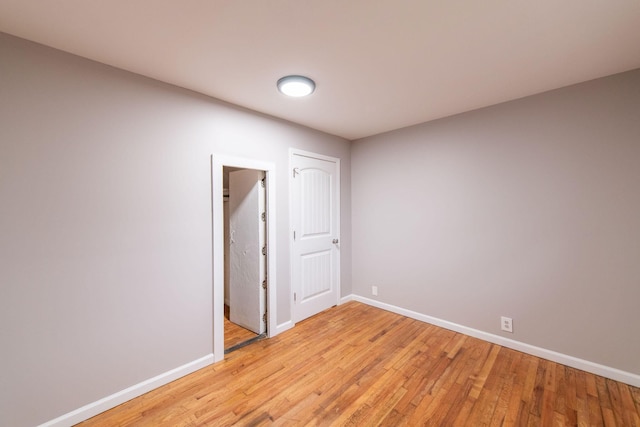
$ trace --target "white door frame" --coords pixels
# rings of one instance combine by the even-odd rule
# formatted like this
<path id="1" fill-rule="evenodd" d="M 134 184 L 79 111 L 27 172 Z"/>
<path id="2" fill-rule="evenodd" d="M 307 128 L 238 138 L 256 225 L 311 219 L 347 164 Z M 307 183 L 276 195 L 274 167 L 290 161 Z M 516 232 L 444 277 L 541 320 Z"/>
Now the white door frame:
<path id="1" fill-rule="evenodd" d="M 267 336 L 271 338 L 276 330 L 277 313 L 276 308 L 276 203 L 276 180 L 274 163 L 238 157 L 212 154 L 211 158 L 212 166 L 212 193 L 213 269 L 213 290 L 212 294 L 213 316 L 213 347 L 214 363 L 224 359 L 224 222 L 223 199 L 223 170 L 224 166 L 260 170 L 265 171 L 266 177 L 267 231 L 266 235 L 267 247 L 267 314 L 268 318 L 267 327 Z"/>
<path id="2" fill-rule="evenodd" d="M 336 187 L 336 196 L 338 200 L 338 210 L 336 224 L 337 235 L 341 237 L 341 230 L 340 226 L 341 210 L 340 188 L 341 184 L 340 175 L 340 158 L 333 157 L 290 147 L 289 152 L 289 231 L 290 272 L 289 273 L 291 287 L 290 290 L 290 317 L 292 320 L 292 324 L 295 324 L 294 315 L 294 293 L 296 290 L 293 280 L 293 265 L 294 261 L 293 256 L 294 252 L 293 247 L 294 243 L 293 234 L 294 230 L 293 217 L 294 202 L 293 197 L 293 156 L 296 155 L 334 162 L 336 163 L 336 173 L 338 184 Z M 341 297 L 341 267 L 340 262 L 341 254 L 337 256 L 336 266 L 338 270 L 337 281 L 337 294 L 336 305 L 340 305 Z"/>

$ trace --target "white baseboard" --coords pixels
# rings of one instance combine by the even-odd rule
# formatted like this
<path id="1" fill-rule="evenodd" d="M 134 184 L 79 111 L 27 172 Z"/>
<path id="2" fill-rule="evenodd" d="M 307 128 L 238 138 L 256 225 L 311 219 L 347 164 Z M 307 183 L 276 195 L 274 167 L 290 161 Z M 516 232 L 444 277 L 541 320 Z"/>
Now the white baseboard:
<path id="1" fill-rule="evenodd" d="M 340 298 L 339 305 L 341 305 L 348 302 L 353 300 L 355 295 L 351 294 Z"/>
<path id="2" fill-rule="evenodd" d="M 96 415 L 150 391 L 207 366 L 214 362 L 214 355 L 210 354 L 201 358 L 161 374 L 106 397 L 63 415 L 40 425 L 40 427 L 69 427 L 88 419 Z"/>
<path id="3" fill-rule="evenodd" d="M 270 338 L 275 336 L 288 330 L 294 327 L 295 326 L 294 322 L 290 320 L 284 323 L 277 325 L 274 331 L 270 334 Z"/>
<path id="4" fill-rule="evenodd" d="M 350 299 L 414 319 L 477 338 L 512 349 L 598 375 L 628 384 L 640 388 L 640 375 L 624 371 L 546 349 L 471 328 L 402 308 L 364 297 L 352 295 Z"/>

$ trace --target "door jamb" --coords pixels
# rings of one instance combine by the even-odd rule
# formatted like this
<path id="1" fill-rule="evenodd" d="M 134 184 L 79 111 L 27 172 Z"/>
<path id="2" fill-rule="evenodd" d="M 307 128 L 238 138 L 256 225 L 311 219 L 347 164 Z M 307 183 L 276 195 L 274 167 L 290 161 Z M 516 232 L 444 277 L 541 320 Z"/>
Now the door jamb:
<path id="1" fill-rule="evenodd" d="M 267 300 L 266 304 L 268 320 L 267 325 L 267 336 L 272 337 L 276 330 L 277 313 L 276 308 L 276 208 L 276 172 L 274 163 L 245 158 L 212 154 L 211 159 L 212 174 L 211 179 L 212 196 L 213 284 L 212 300 L 213 316 L 213 347 L 214 363 L 224 359 L 224 225 L 223 202 L 223 170 L 224 166 L 260 170 L 265 171 L 265 181 L 267 220 L 266 240 L 267 244 Z"/>

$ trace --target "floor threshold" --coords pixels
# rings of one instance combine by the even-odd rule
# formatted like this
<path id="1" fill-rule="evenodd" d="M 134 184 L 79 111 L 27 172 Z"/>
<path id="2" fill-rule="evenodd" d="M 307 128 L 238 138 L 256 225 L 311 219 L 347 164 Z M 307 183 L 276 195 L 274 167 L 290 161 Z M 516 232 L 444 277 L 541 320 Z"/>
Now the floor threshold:
<path id="1" fill-rule="evenodd" d="M 224 354 L 228 354 L 234 351 L 244 347 L 260 340 L 266 338 L 267 334 L 263 332 L 263 334 L 258 335 L 250 339 L 235 345 L 224 350 Z"/>

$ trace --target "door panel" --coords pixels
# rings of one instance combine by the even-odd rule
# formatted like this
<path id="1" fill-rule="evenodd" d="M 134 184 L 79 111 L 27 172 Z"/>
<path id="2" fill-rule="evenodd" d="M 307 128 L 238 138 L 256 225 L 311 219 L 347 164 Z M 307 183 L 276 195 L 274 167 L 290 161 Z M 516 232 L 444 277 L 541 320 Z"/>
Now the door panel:
<path id="1" fill-rule="evenodd" d="M 263 318 L 266 302 L 266 290 L 261 286 L 266 277 L 266 256 L 261 252 L 265 244 L 265 223 L 262 219 L 262 214 L 265 210 L 265 192 L 261 182 L 264 176 L 264 172 L 246 169 L 229 173 L 229 204 L 230 266 L 229 277 L 230 321 L 259 334 L 266 332 L 266 324 Z"/>
<path id="2" fill-rule="evenodd" d="M 301 278 L 300 301 L 303 303 L 312 298 L 327 292 L 332 292 L 331 272 L 332 268 L 332 255 L 330 250 L 306 254 L 301 255 Z"/>
<path id="3" fill-rule="evenodd" d="M 294 322 L 302 320 L 337 304 L 339 292 L 339 244 L 334 243 L 334 239 L 339 239 L 339 174 L 338 161 L 304 155 L 292 154 L 293 171 L 292 178 L 292 218 L 294 234 L 292 248 L 292 278 L 294 293 Z"/>
<path id="4" fill-rule="evenodd" d="M 301 230 L 300 228 L 301 239 L 305 239 L 311 237 L 330 236 L 332 231 L 331 226 L 331 174 L 325 170 L 310 168 L 299 168 L 299 175 L 296 179 L 300 179 L 301 191 Z"/>

